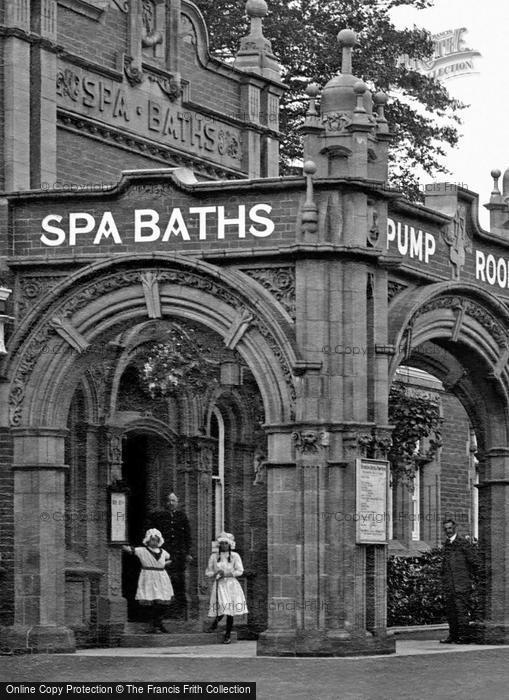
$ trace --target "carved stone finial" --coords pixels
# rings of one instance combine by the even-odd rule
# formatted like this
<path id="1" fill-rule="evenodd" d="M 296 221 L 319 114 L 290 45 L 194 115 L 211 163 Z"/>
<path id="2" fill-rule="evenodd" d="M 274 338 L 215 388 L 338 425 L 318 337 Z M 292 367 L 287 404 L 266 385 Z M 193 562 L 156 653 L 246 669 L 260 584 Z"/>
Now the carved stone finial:
<path id="1" fill-rule="evenodd" d="M 356 94 L 357 102 L 354 112 L 359 113 L 366 114 L 366 110 L 363 103 L 363 98 L 367 88 L 366 84 L 360 80 L 354 84 L 353 89 Z"/>
<path id="2" fill-rule="evenodd" d="M 260 17 L 259 18 L 265 17 L 268 13 L 268 8 L 266 0 L 247 0 L 245 9 L 247 13 L 250 18 Z"/>
<path id="3" fill-rule="evenodd" d="M 378 127 L 379 132 L 388 133 L 388 127 L 387 120 L 385 116 L 385 107 L 388 101 L 388 97 L 385 93 L 380 91 L 381 92 L 376 92 L 373 96 L 373 102 L 376 108 L 377 114 L 376 119 Z"/>
<path id="4" fill-rule="evenodd" d="M 281 68 L 272 53 L 271 42 L 263 35 L 263 19 L 268 13 L 268 7 L 265 0 L 247 0 L 245 8 L 250 20 L 250 31 L 248 36 L 241 39 L 240 48 L 235 59 L 234 66 L 239 69 L 257 73 L 266 77 L 277 81 L 281 81 Z"/>
<path id="5" fill-rule="evenodd" d="M 319 87 L 317 83 L 310 83 L 306 89 L 306 95 L 310 98 L 310 102 L 308 112 L 307 110 L 306 116 L 317 116 L 318 114 L 316 107 L 316 99 L 319 94 Z"/>
<path id="6" fill-rule="evenodd" d="M 312 178 L 317 170 L 316 164 L 312 161 L 308 160 L 303 165 L 303 169 L 306 179 L 306 198 L 303 209 L 302 218 L 302 228 L 304 233 L 316 233 L 318 226 L 318 209 L 314 199 L 313 182 Z"/>
<path id="7" fill-rule="evenodd" d="M 493 179 L 493 188 L 490 199 L 490 203 L 500 203 L 502 200 L 502 196 L 500 191 L 498 182 L 502 172 L 498 169 L 492 169 L 491 172 L 491 176 Z"/>
<path id="8" fill-rule="evenodd" d="M 356 46 L 358 46 L 357 35 L 353 30 L 347 29 L 343 29 L 338 33 L 337 38 L 339 43 L 342 47 L 343 50 L 342 55 L 342 66 L 341 70 L 342 74 L 347 75 L 352 74 L 352 49 Z"/>

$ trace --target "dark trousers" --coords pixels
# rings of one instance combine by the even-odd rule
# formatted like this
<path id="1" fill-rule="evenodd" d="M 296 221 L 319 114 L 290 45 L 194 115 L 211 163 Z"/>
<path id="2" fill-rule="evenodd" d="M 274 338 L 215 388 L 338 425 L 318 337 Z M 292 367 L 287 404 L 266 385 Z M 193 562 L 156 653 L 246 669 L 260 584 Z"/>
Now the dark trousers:
<path id="1" fill-rule="evenodd" d="M 469 593 L 453 593 L 451 592 L 446 595 L 445 605 L 446 603 L 446 613 L 450 631 L 449 635 L 451 639 L 456 641 L 461 640 L 465 640 L 469 638 L 469 617 L 468 613 Z"/>

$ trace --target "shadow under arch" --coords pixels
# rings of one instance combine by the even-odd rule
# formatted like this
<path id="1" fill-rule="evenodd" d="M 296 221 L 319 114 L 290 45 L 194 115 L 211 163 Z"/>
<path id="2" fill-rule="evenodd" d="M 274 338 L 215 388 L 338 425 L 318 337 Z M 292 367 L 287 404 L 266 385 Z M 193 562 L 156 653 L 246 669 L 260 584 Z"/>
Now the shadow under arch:
<path id="1" fill-rule="evenodd" d="M 292 368 L 298 359 L 293 329 L 276 301 L 267 298 L 266 292 L 247 276 L 239 272 L 220 269 L 202 261 L 190 260 L 174 254 L 156 254 L 143 256 L 122 255 L 87 266 L 71 275 L 35 306 L 31 314 L 22 324 L 10 343 L 11 358 L 4 369 L 11 376 L 10 409 L 11 425 L 63 425 L 71 398 L 79 377 L 94 359 L 93 352 L 112 355 L 108 343 L 116 334 L 150 317 L 163 319 L 168 316 L 195 321 L 215 331 L 242 355 L 256 379 L 263 398 L 267 422 L 291 421 L 295 396 Z M 41 352 L 51 340 L 52 352 Z"/>
<path id="2" fill-rule="evenodd" d="M 479 540 L 484 559 L 486 582 L 483 605 L 485 613 L 484 620 L 476 626 L 476 639 L 482 642 L 505 642 L 509 637 L 509 628 L 506 622 L 509 609 L 509 569 L 500 553 L 509 547 L 509 415 L 509 338 L 509 311 L 494 295 L 469 284 L 449 282 L 430 285 L 399 294 L 389 308 L 389 342 L 394 351 L 389 370 L 389 382 L 393 379 L 399 364 L 411 364 L 432 373 L 444 383 L 444 387 L 461 401 L 473 425 L 479 445 Z"/>

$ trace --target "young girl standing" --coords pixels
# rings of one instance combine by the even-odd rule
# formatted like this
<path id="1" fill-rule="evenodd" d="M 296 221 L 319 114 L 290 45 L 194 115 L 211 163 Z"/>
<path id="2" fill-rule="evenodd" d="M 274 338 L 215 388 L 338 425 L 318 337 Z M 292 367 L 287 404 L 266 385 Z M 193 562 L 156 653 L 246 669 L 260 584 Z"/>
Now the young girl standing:
<path id="1" fill-rule="evenodd" d="M 150 606 L 152 613 L 152 627 L 151 632 L 157 633 L 166 632 L 163 623 L 165 608 L 173 597 L 173 587 L 165 567 L 170 561 L 170 554 L 161 548 L 164 540 L 158 529 L 149 529 L 146 533 L 142 547 L 123 546 L 123 551 L 135 555 L 140 561 L 141 569 L 135 598 L 140 604 Z"/>
<path id="2" fill-rule="evenodd" d="M 211 555 L 206 571 L 206 576 L 214 578 L 214 583 L 212 588 L 208 616 L 215 618 L 209 628 L 210 632 L 214 631 L 222 618 L 226 613 L 226 629 L 223 642 L 228 645 L 231 641 L 230 637 L 233 624 L 233 617 L 237 615 L 245 615 L 248 611 L 243 591 L 237 579 L 244 571 L 242 561 L 238 553 L 234 552 L 235 546 L 235 540 L 231 533 L 222 532 L 217 539 L 220 553 Z"/>

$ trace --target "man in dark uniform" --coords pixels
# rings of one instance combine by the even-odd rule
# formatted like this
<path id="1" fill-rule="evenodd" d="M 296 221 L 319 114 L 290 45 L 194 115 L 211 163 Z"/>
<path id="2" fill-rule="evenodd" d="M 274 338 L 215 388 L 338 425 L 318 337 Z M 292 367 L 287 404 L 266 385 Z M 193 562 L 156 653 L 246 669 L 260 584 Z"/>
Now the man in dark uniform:
<path id="1" fill-rule="evenodd" d="M 155 528 L 160 531 L 165 541 L 163 546 L 170 553 L 171 561 L 168 570 L 173 587 L 175 598 L 176 616 L 186 619 L 187 615 L 187 604 L 185 588 L 185 571 L 187 563 L 193 560 L 190 552 L 192 543 L 189 522 L 187 517 L 182 511 L 178 510 L 178 498 L 175 493 L 170 493 L 167 497 L 165 509 L 151 513 L 147 520 L 148 527 Z"/>
<path id="2" fill-rule="evenodd" d="M 472 547 L 469 541 L 456 532 L 456 523 L 451 520 L 446 520 L 443 525 L 447 539 L 444 545 L 442 568 L 442 583 L 445 596 L 446 610 L 449 626 L 449 635 L 447 639 L 441 640 L 442 643 L 470 643 L 468 607 L 472 588 L 472 575 L 477 565 Z"/>

